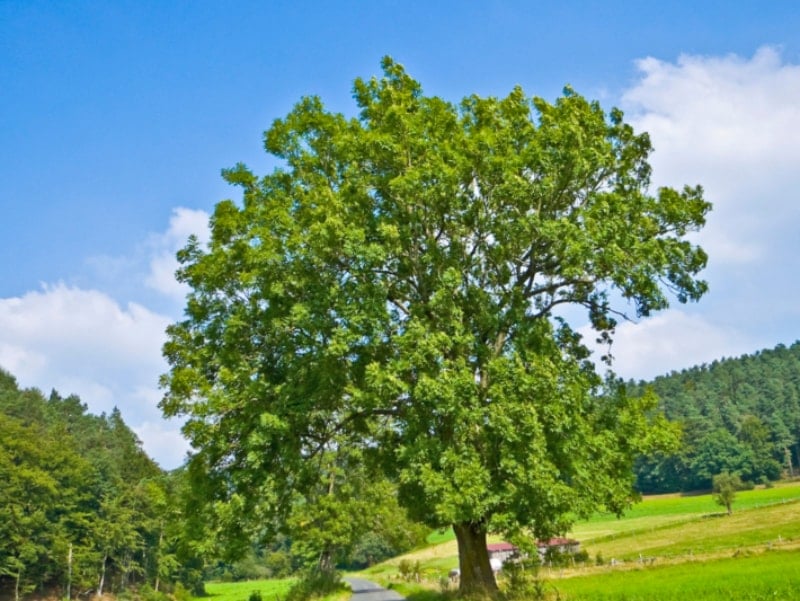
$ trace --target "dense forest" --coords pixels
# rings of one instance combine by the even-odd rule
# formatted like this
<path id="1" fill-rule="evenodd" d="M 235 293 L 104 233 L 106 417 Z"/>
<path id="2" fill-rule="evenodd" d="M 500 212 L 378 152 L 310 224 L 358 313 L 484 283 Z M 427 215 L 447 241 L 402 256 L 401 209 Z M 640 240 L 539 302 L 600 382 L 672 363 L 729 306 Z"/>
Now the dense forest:
<path id="1" fill-rule="evenodd" d="M 173 582 L 200 580 L 199 564 L 188 549 L 180 549 L 184 524 L 176 498 L 180 495 L 181 475 L 165 473 L 149 458 L 117 409 L 106 415 L 91 415 L 77 396 L 62 397 L 54 390 L 47 398 L 36 389 L 20 390 L 14 378 L 0 369 L 0 551 L 0 597 L 17 599 L 30 592 L 54 592 L 75 597 L 91 593 L 118 592 L 146 585 L 156 591 L 170 589 Z"/>
<path id="2" fill-rule="evenodd" d="M 637 468 L 638 486 L 642 492 L 665 492 L 709 489 L 713 475 L 723 472 L 737 473 L 746 483 L 767 483 L 784 475 L 795 476 L 800 458 L 800 341 L 788 347 L 783 345 L 737 358 L 725 359 L 659 377 L 651 382 L 630 383 L 631 394 L 638 394 L 649 387 L 657 394 L 663 411 L 669 419 L 681 425 L 682 443 L 674 453 L 640 459 Z"/>
<path id="3" fill-rule="evenodd" d="M 191 487 L 191 474 L 183 468 L 166 473 L 149 457 L 116 408 L 108 415 L 93 416 L 77 396 L 62 397 L 54 390 L 48 397 L 35 389 L 20 389 L 14 377 L 0 368 L 0 599 L 39 598 L 49 596 L 89 599 L 108 593 L 130 595 L 144 601 L 164 601 L 168 592 L 181 599 L 181 590 L 202 593 L 204 580 L 288 576 L 314 561 L 314 522 L 322 519 L 309 509 L 300 525 L 289 524 L 272 530 L 269 539 L 253 535 L 245 546 L 226 546 L 225 534 L 213 529 L 215 506 L 204 502 L 202 490 Z M 356 526 L 342 530 L 326 529 L 326 534 L 336 536 L 338 565 L 359 568 L 402 552 L 423 542 L 428 530 L 409 521 L 398 508 L 391 484 L 384 482 L 372 487 L 360 486 L 364 494 L 375 490 Z"/>

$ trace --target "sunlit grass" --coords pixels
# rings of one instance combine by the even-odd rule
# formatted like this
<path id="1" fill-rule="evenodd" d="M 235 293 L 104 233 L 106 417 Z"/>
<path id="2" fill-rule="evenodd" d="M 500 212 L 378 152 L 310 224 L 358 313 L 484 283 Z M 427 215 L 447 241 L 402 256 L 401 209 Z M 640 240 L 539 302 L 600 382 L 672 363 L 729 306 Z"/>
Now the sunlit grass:
<path id="1" fill-rule="evenodd" d="M 576 524 L 570 535 L 582 541 L 588 541 L 599 538 L 666 526 L 694 520 L 700 517 L 721 512 L 722 508 L 714 502 L 711 494 L 700 494 L 696 495 L 665 495 L 648 497 L 628 509 L 620 520 L 609 514 L 599 514 L 588 520 Z M 800 483 L 792 482 L 778 485 L 773 488 L 738 492 L 733 509 L 737 512 L 800 499 Z"/>
<path id="2" fill-rule="evenodd" d="M 757 547 L 762 550 L 770 545 L 785 546 L 788 541 L 800 541 L 800 482 L 779 484 L 773 488 L 738 492 L 734 507 L 734 515 L 722 517 L 723 509 L 715 503 L 711 494 L 651 496 L 630 508 L 622 518 L 600 514 L 576 525 L 570 535 L 579 540 L 592 559 L 599 553 L 606 559 L 636 560 L 642 557 L 663 557 L 717 555 L 722 552 Z M 421 571 L 425 574 L 443 576 L 453 567 L 457 567 L 457 546 L 451 531 L 433 533 L 429 539 L 442 541 L 370 568 L 364 572 L 367 576 L 382 579 L 396 578 L 400 561 L 420 562 Z"/>
<path id="3" fill-rule="evenodd" d="M 194 599 L 209 601 L 248 601 L 252 593 L 256 591 L 260 593 L 263 601 L 282 601 L 296 579 L 288 578 L 284 579 L 257 580 L 236 582 L 209 582 L 205 583 L 206 596 Z"/>
<path id="4" fill-rule="evenodd" d="M 786 601 L 800 599 L 800 551 L 772 551 L 755 556 L 721 559 L 704 562 L 686 562 L 681 564 L 632 570 L 609 569 L 606 573 L 550 581 L 551 590 L 556 590 L 561 601 L 674 601 L 690 599 L 708 601 L 759 601 L 763 600 Z"/>
<path id="5" fill-rule="evenodd" d="M 592 556 L 600 552 L 604 558 L 634 559 L 640 556 L 659 557 L 718 553 L 722 551 L 761 547 L 778 546 L 800 539 L 800 500 L 775 505 L 738 511 L 730 516 L 718 513 L 708 517 L 701 517 L 669 527 L 629 532 L 609 539 L 598 539 L 586 542 L 584 547 Z"/>
<path id="6" fill-rule="evenodd" d="M 599 554 L 607 561 L 613 558 L 624 561 L 621 567 L 592 567 L 575 570 L 542 570 L 550 583 L 557 587 L 562 601 L 597 599 L 601 601 L 675 601 L 679 599 L 722 600 L 800 599 L 800 550 L 788 550 L 800 546 L 800 482 L 737 493 L 733 516 L 725 516 L 710 494 L 685 496 L 673 495 L 650 497 L 632 507 L 620 520 L 611 515 L 599 515 L 576 525 L 570 535 L 578 539 L 592 560 Z M 419 562 L 421 574 L 428 584 L 408 591 L 413 601 L 431 601 L 437 594 L 439 580 L 458 564 L 457 545 L 451 530 L 433 533 L 429 538 L 430 546 L 372 567 L 362 572 L 365 577 L 400 587 L 398 567 L 401 561 Z M 259 590 L 264 601 L 283 601 L 293 581 L 289 579 L 232 583 L 207 583 L 206 588 L 212 601 L 247 601 L 252 591 Z M 654 565 L 640 566 L 639 559 L 646 559 Z"/>

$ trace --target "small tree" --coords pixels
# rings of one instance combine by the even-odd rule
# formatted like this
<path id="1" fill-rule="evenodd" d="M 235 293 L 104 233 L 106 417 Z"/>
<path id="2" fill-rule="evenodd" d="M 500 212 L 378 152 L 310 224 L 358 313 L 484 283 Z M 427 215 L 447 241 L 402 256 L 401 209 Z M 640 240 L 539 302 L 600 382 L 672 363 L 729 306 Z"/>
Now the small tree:
<path id="1" fill-rule="evenodd" d="M 735 499 L 736 491 L 742 488 L 743 484 L 740 478 L 737 474 L 732 474 L 728 472 L 723 472 L 714 476 L 712 480 L 712 486 L 714 499 L 718 504 L 726 507 L 728 515 L 732 515 L 732 505 Z"/>

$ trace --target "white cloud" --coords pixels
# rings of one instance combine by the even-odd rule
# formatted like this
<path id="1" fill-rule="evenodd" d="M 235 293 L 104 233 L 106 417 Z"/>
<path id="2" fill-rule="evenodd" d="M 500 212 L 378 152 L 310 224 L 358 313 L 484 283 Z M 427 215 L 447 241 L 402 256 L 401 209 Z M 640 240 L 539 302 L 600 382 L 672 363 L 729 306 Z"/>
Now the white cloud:
<path id="1" fill-rule="evenodd" d="M 37 387 L 46 393 L 55 388 L 61 395 L 77 394 L 93 413 L 110 412 L 114 406 L 119 407 L 127 423 L 136 429 L 140 423 L 155 422 L 161 418 L 157 405 L 160 394 L 157 386 L 158 376 L 167 369 L 160 350 L 165 340 L 165 329 L 171 319 L 132 302 L 124 307 L 103 292 L 76 288 L 58 284 L 16 297 L 0 299 L 0 365 L 15 376 L 22 387 Z M 156 458 L 166 467 L 175 467 L 160 457 Z M 148 437 L 148 444 L 156 444 L 155 434 Z M 151 455 L 155 449 L 145 446 Z"/>
<path id="2" fill-rule="evenodd" d="M 177 251 L 185 246 L 190 236 L 195 235 L 201 244 L 207 243 L 210 236 L 208 225 L 209 216 L 205 211 L 183 208 L 177 208 L 173 212 L 170 222 L 169 228 L 165 233 L 152 236 L 148 245 L 151 255 L 149 266 L 149 273 L 145 280 L 147 286 L 177 301 L 183 301 L 188 291 L 188 287 L 175 279 L 175 273 L 179 265 L 176 256 Z"/>
<path id="3" fill-rule="evenodd" d="M 611 351 L 614 358 L 613 370 L 624 379 L 649 379 L 672 370 L 678 370 L 722 358 L 736 356 L 758 350 L 758 343 L 749 336 L 727 326 L 716 324 L 701 316 L 686 313 L 679 310 L 670 310 L 638 323 L 624 322 L 617 327 Z M 593 340 L 596 336 L 586 327 L 580 331 L 587 341 Z"/>
<path id="4" fill-rule="evenodd" d="M 0 298 L 0 365 L 15 376 L 22 387 L 37 387 L 46 393 L 55 388 L 61 395 L 77 394 L 93 413 L 110 412 L 114 406 L 119 407 L 126 422 L 139 436 L 146 451 L 165 468 L 174 468 L 182 462 L 189 447 L 181 435 L 179 421 L 164 421 L 157 406 L 161 396 L 157 378 L 168 369 L 160 350 L 166 339 L 165 329 L 174 318 L 153 310 L 141 303 L 117 300 L 139 297 L 143 285 L 173 300 L 183 301 L 186 290 L 174 278 L 176 252 L 185 245 L 190 235 L 195 235 L 203 245 L 209 240 L 208 213 L 176 207 L 165 232 L 152 234 L 128 255 L 120 257 L 94 257 L 90 261 L 99 280 L 84 288 L 64 284 L 43 285 L 41 289 L 10 298 Z M 148 305 L 157 304 L 158 297 L 147 298 Z M 117 298 L 108 293 L 112 288 Z"/>
<path id="5" fill-rule="evenodd" d="M 800 118 L 800 66 L 786 63 L 777 49 L 766 47 L 747 58 L 732 55 L 717 57 L 683 55 L 675 63 L 647 57 L 637 63 L 641 76 L 623 96 L 623 107 L 636 130 L 649 132 L 655 150 L 651 158 L 654 184 L 674 186 L 702 184 L 714 206 L 704 230 L 693 238 L 709 253 L 709 267 L 701 276 L 709 281 L 710 293 L 688 312 L 673 309 L 637 324 L 620 324 L 612 352 L 616 357 L 615 370 L 624 377 L 645 378 L 726 356 L 734 356 L 800 338 L 800 316 L 795 300 L 800 294 L 800 281 L 792 275 L 800 271 L 800 255 L 795 229 L 800 217 L 800 204 L 797 197 L 800 186 Z"/>
<path id="6" fill-rule="evenodd" d="M 6 344 L 16 344 L 49 356 L 57 353 L 72 365 L 82 365 L 92 370 L 105 370 L 108 366 L 132 363 L 147 369 L 161 363 L 157 355 L 153 358 L 152 349 L 158 350 L 164 339 L 164 329 L 170 320 L 135 303 L 130 303 L 124 308 L 104 293 L 98 291 L 75 288 L 60 283 L 52 286 L 45 285 L 40 291 L 29 292 L 20 297 L 0 299 L 0 331 Z M 84 357 L 75 357 L 73 351 L 78 347 L 91 355 L 92 363 L 87 363 Z"/>
<path id="7" fill-rule="evenodd" d="M 753 263 L 774 257 L 774 231 L 790 220 L 800 218 L 800 205 L 794 195 L 800 181 L 800 138 L 794 134 L 800 130 L 800 66 L 784 63 L 777 49 L 764 47 L 748 60 L 731 54 L 723 57 L 681 56 L 674 64 L 650 57 L 637 62 L 642 78 L 623 95 L 623 102 L 636 129 L 650 133 L 655 149 L 652 159 L 655 183 L 662 185 L 702 184 L 715 207 L 701 240 L 715 263 Z"/>
<path id="8" fill-rule="evenodd" d="M 190 448 L 188 441 L 183 437 L 180 431 L 180 424 L 160 420 L 158 421 L 146 421 L 132 428 L 142 442 L 144 447 L 152 457 L 156 459 L 162 467 L 169 469 L 183 463 Z"/>

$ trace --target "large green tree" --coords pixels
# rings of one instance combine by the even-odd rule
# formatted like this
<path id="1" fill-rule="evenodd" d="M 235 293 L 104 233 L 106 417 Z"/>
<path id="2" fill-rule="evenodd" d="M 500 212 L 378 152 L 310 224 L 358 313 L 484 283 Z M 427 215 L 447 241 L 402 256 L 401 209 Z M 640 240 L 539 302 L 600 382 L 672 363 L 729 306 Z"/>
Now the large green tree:
<path id="1" fill-rule="evenodd" d="M 384 77 L 354 82 L 358 118 L 327 112 L 318 98 L 306 98 L 265 133 L 265 147 L 282 165 L 261 179 L 239 164 L 223 176 L 243 189 L 243 202 L 220 201 L 211 220 L 212 238 L 207 248 L 192 240 L 180 254 L 179 278 L 191 287 L 184 320 L 169 327 L 165 353 L 172 370 L 164 377 L 164 414 L 189 416 L 184 429 L 197 451 L 192 460 L 214 503 L 235 505 L 229 531 L 246 530 L 249 516 L 264 524 L 291 508 L 290 497 L 319 490 L 319 467 L 335 448 L 358 448 L 367 463 L 399 482 L 401 501 L 414 517 L 436 528 L 453 527 L 458 538 L 462 591 L 496 589 L 485 546 L 487 531 L 553 533 L 600 506 L 619 511 L 632 499 L 632 456 L 656 438 L 648 427 L 649 401 L 630 399 L 611 379 L 604 385 L 576 328 L 564 317 L 583 307 L 600 339 L 610 341 L 621 308 L 641 317 L 666 307 L 670 291 L 682 302 L 700 298 L 707 286 L 695 276 L 706 264 L 706 254 L 685 237 L 702 226 L 709 207 L 700 188 L 650 190 L 649 138 L 632 130 L 618 109 L 608 113 L 569 89 L 553 105 L 516 88 L 504 99 L 469 96 L 457 106 L 428 95 L 395 61 L 384 59 Z"/>

